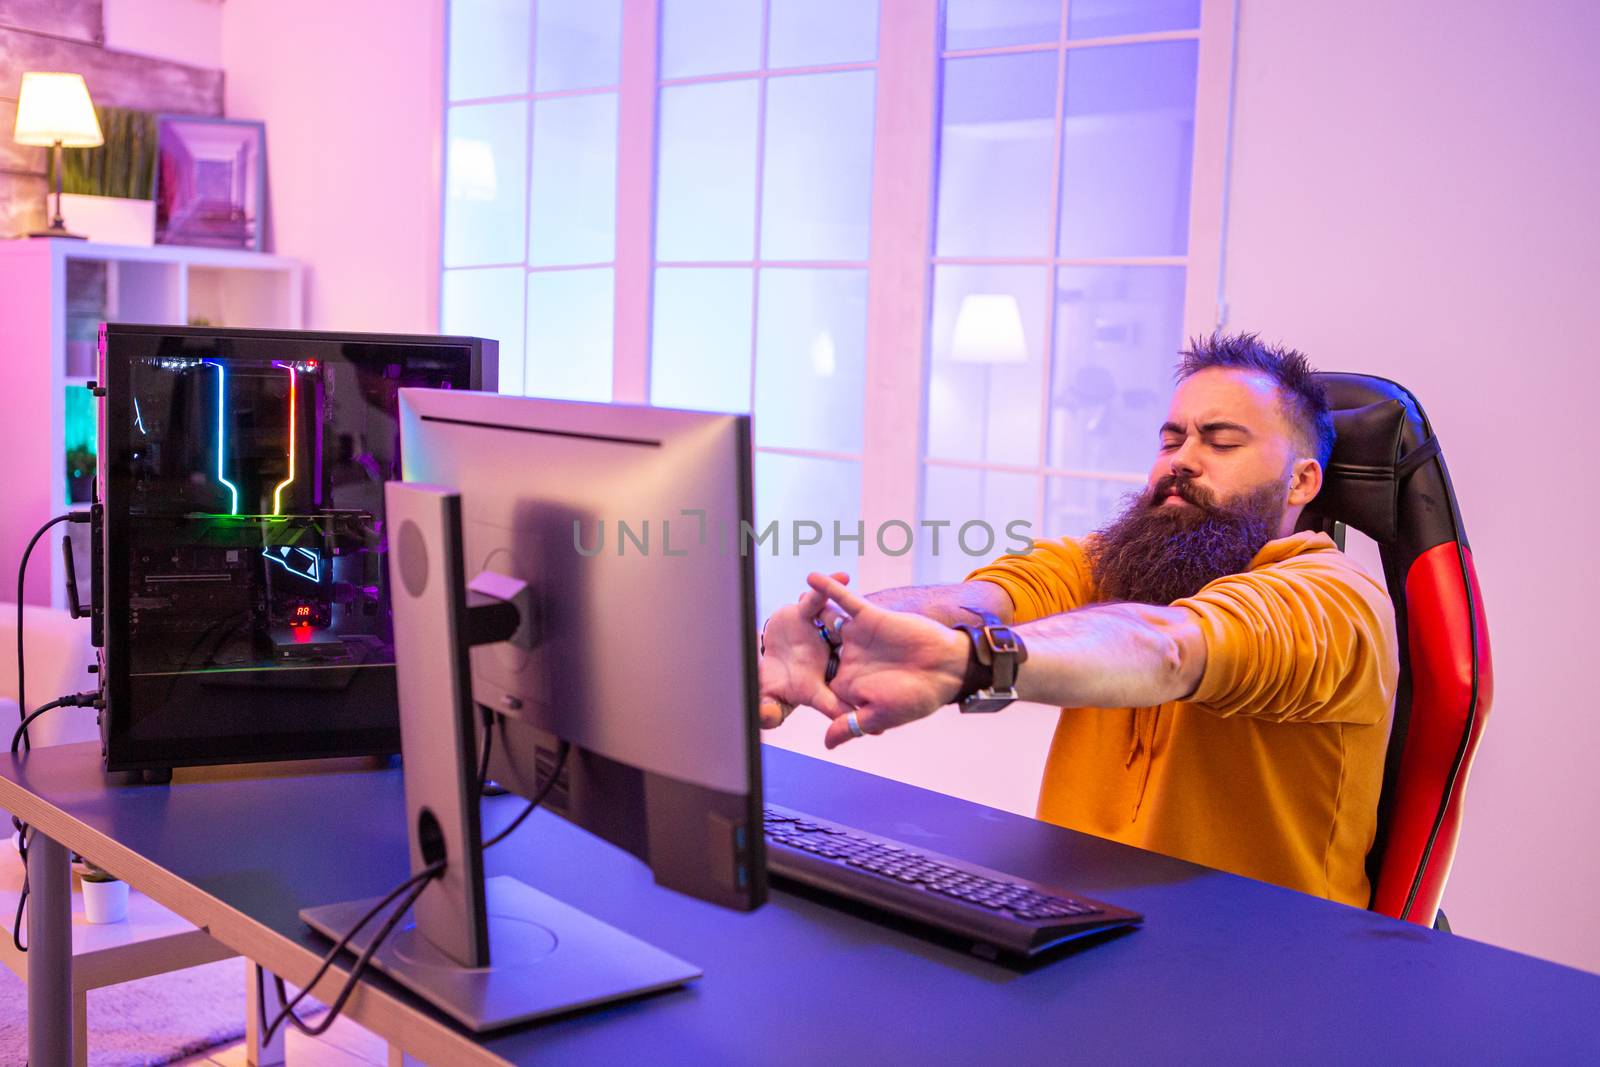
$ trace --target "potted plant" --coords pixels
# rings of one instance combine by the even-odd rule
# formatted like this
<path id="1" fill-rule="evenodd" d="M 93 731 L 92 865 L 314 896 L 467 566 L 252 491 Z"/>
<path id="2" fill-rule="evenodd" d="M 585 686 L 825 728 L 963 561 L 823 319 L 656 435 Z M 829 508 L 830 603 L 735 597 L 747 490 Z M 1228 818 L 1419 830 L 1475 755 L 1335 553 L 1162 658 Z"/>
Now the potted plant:
<path id="1" fill-rule="evenodd" d="M 95 107 L 105 143 L 96 148 L 62 149 L 62 214 L 69 230 L 99 242 L 140 245 L 153 245 L 155 208 L 153 193 L 157 148 L 156 116 L 148 112 L 112 107 Z M 54 160 L 52 156 L 48 178 L 54 183 Z"/>
<path id="2" fill-rule="evenodd" d="M 110 873 L 84 859 L 81 877 L 85 916 L 88 922 L 98 924 L 116 923 L 125 920 L 127 913 L 129 887 Z"/>

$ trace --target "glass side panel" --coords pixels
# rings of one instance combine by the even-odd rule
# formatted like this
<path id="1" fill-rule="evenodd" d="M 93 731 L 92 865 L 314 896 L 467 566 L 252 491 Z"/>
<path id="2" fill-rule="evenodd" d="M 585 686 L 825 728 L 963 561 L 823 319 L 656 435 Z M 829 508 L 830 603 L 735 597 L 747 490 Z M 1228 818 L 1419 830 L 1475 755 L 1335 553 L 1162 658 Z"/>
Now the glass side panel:
<path id="1" fill-rule="evenodd" d="M 1059 249 L 1062 257 L 1182 255 L 1187 249 L 1197 67 L 1197 43 L 1192 40 L 1070 50 L 1067 61 Z"/>
<path id="2" fill-rule="evenodd" d="M 1042 256 L 1049 252 L 1058 53 L 1040 53 L 946 60 L 938 167 L 936 250 L 939 255 Z"/>

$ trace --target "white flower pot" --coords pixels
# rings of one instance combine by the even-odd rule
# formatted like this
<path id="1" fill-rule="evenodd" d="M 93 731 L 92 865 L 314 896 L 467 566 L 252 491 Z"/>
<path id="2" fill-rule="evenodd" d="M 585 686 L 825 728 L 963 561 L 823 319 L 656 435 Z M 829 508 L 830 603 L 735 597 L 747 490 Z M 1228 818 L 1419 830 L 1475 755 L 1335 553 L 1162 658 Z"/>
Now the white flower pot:
<path id="1" fill-rule="evenodd" d="M 63 194 L 61 213 L 68 231 L 85 237 L 94 242 L 128 245 L 151 246 L 154 242 L 155 201 L 77 194 Z"/>
<path id="2" fill-rule="evenodd" d="M 83 894 L 85 917 L 89 923 L 104 924 L 120 922 L 126 919 L 130 887 L 123 881 L 100 882 L 84 880 L 81 883 Z"/>

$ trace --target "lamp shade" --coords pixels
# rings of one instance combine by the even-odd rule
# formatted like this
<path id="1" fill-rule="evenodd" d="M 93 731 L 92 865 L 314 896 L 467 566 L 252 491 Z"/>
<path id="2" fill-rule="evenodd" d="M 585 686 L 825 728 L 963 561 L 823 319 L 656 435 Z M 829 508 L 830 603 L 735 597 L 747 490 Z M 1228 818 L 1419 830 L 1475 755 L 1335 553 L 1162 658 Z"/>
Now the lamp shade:
<path id="1" fill-rule="evenodd" d="M 25 72 L 22 77 L 13 138 L 18 144 L 34 146 L 51 146 L 59 142 L 65 147 L 94 147 L 105 143 L 83 76 L 73 73 Z"/>
<path id="2" fill-rule="evenodd" d="M 1027 344 L 1018 301 L 1013 294 L 969 294 L 963 298 L 957 314 L 950 346 L 950 358 L 953 362 L 995 364 L 1028 362 Z"/>

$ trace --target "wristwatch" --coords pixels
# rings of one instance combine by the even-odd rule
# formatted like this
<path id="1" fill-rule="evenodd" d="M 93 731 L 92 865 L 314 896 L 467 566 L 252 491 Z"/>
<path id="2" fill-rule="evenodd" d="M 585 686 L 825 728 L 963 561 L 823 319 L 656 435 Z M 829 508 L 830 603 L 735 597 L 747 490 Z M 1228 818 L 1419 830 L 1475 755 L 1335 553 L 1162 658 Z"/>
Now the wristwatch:
<path id="1" fill-rule="evenodd" d="M 1020 666 L 1027 658 L 1027 651 L 1021 639 L 994 614 L 966 608 L 981 621 L 978 625 L 959 624 L 954 627 L 965 632 L 972 641 L 972 649 L 963 683 L 955 701 L 962 713 L 986 713 L 997 712 L 1017 699 L 1015 684 Z"/>

